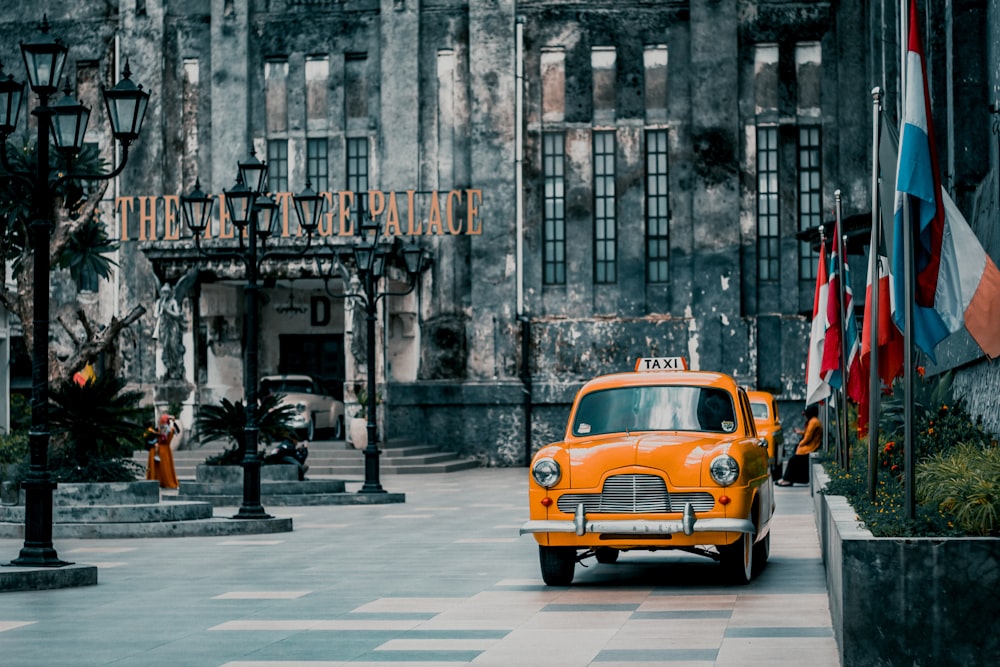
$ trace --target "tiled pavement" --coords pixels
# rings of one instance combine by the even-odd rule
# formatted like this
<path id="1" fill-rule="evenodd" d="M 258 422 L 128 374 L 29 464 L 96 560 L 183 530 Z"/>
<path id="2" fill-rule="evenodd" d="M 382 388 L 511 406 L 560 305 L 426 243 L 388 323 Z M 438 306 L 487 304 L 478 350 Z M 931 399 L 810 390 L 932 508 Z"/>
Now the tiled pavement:
<path id="1" fill-rule="evenodd" d="M 294 532 L 259 536 L 56 541 L 60 558 L 99 566 L 99 585 L 82 588 L 0 594 L 0 663 L 3 667 L 115 665 L 129 666 L 320 667 L 488 665 L 498 667 L 652 666 L 687 667 L 770 665 L 839 666 L 819 549 L 807 488 L 778 489 L 769 567 L 747 587 L 721 584 L 715 562 L 692 555 L 667 553 L 624 554 L 616 565 L 578 566 L 573 587 L 547 588 L 540 580 L 535 542 L 530 536 L 518 537 L 518 528 L 526 516 L 526 469 L 478 469 L 459 473 L 381 477 L 386 490 L 406 493 L 405 504 L 267 509 L 275 515 L 293 517 Z M 0 560 L 15 558 L 22 542 L 0 539 Z"/>

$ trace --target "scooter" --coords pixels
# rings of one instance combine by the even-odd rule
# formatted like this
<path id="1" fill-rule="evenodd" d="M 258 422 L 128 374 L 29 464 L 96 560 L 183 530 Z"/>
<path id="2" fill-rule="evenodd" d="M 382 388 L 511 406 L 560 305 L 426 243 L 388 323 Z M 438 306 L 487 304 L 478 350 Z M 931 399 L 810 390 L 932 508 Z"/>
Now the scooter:
<path id="1" fill-rule="evenodd" d="M 298 479 L 302 482 L 309 467 L 305 462 L 308 456 L 308 446 L 304 442 L 297 445 L 291 441 L 285 440 L 281 440 L 273 445 L 266 453 L 263 460 L 263 465 L 296 465 L 298 468 Z"/>

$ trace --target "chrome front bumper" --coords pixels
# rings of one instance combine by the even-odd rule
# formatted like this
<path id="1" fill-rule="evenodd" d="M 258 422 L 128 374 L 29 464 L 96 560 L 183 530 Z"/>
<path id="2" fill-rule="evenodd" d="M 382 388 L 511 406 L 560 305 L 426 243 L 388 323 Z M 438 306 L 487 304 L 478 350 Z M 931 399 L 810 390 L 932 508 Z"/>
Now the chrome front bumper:
<path id="1" fill-rule="evenodd" d="M 686 503 L 680 520 L 632 520 L 588 519 L 582 504 L 578 505 L 573 520 L 529 520 L 520 529 L 520 535 L 532 533 L 574 533 L 579 536 L 591 533 L 604 533 L 646 535 L 683 533 L 689 536 L 699 532 L 734 532 L 755 534 L 756 530 L 752 521 L 748 519 L 710 518 L 698 519 L 690 503 Z"/>

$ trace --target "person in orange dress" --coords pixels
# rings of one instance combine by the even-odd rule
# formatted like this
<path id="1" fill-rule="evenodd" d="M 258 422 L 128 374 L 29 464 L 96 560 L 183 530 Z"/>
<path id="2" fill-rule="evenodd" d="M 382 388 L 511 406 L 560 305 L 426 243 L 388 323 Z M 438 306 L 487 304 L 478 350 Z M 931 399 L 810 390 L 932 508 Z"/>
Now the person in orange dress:
<path id="1" fill-rule="evenodd" d="M 806 426 L 804 430 L 795 430 L 802 435 L 794 454 L 788 461 L 782 478 L 775 483 L 779 486 L 791 486 L 795 483 L 809 484 L 809 473 L 808 466 L 809 454 L 819 449 L 822 443 L 823 426 L 818 417 L 818 407 L 815 403 L 807 406 L 803 414 L 806 418 Z"/>
<path id="2" fill-rule="evenodd" d="M 158 480 L 161 488 L 175 489 L 179 487 L 172 455 L 171 442 L 180 429 L 172 415 L 164 414 L 159 419 L 159 427 L 155 432 L 151 428 L 149 435 L 152 442 L 148 455 L 146 480 Z"/>

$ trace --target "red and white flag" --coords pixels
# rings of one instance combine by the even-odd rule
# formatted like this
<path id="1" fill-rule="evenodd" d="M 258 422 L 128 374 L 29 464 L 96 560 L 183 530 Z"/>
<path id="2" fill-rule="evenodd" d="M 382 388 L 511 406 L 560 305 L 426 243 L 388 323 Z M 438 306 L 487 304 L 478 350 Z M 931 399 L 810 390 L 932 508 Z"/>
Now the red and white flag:
<path id="1" fill-rule="evenodd" d="M 821 245 L 815 292 L 807 360 L 807 386 L 806 405 L 817 403 L 828 398 L 831 391 L 830 385 L 822 378 L 821 367 L 823 358 L 824 342 L 827 325 L 826 317 L 827 313 L 828 290 L 825 240 Z"/>

